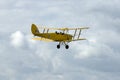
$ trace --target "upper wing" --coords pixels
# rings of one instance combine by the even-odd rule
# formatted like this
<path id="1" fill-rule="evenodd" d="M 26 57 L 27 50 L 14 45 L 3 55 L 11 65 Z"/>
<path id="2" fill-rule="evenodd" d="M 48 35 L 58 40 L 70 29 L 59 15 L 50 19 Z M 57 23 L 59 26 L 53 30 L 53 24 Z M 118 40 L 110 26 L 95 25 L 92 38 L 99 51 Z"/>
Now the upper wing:
<path id="1" fill-rule="evenodd" d="M 80 30 L 85 29 L 89 29 L 89 27 L 83 27 L 79 28 L 65 28 L 63 29 L 70 30 L 77 30 L 75 29 L 79 30 L 82 29 Z"/>
<path id="2" fill-rule="evenodd" d="M 62 31 L 69 30 L 77 30 L 75 29 L 80 30 L 85 29 L 89 29 L 89 27 L 85 27 L 77 28 L 53 28 L 43 27 L 39 27 L 40 29 L 44 29 L 57 30 L 64 30 Z"/>

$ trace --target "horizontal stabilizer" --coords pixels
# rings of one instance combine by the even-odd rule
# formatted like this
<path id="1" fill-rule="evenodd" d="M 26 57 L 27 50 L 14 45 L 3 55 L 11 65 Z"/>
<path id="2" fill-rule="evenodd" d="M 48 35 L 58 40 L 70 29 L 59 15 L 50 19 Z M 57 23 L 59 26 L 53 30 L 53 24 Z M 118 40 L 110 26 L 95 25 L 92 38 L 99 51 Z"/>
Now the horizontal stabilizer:
<path id="1" fill-rule="evenodd" d="M 36 38 L 31 38 L 34 40 L 38 40 L 48 42 L 52 42 L 54 41 L 49 39 L 43 38 L 38 37 Z"/>

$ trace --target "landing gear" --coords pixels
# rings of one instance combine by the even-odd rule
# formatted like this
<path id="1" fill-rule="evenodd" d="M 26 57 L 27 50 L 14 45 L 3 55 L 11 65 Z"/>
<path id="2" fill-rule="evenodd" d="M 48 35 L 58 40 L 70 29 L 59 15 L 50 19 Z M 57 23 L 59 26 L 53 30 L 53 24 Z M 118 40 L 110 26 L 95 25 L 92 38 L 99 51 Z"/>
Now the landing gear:
<path id="1" fill-rule="evenodd" d="M 65 45 L 65 48 L 68 49 L 69 47 L 69 45 Z"/>
<path id="2" fill-rule="evenodd" d="M 57 45 L 57 49 L 60 49 L 60 45 L 64 45 L 66 49 L 69 49 L 69 44 L 68 46 L 65 42 L 61 42 Z"/>
<path id="3" fill-rule="evenodd" d="M 60 47 L 59 43 L 57 46 L 57 49 L 61 48 Z"/>

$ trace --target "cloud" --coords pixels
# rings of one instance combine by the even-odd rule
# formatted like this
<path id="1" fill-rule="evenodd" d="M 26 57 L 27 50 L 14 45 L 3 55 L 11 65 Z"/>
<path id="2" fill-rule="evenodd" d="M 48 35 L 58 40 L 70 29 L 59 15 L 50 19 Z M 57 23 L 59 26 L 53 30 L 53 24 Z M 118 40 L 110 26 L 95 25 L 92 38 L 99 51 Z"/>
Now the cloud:
<path id="1" fill-rule="evenodd" d="M 11 44 L 15 47 L 22 47 L 24 44 L 24 35 L 19 31 L 14 32 L 16 33 L 11 34 L 10 39 L 11 37 Z"/>
<path id="2" fill-rule="evenodd" d="M 120 69 L 119 70 L 120 65 L 119 60 L 120 60 L 119 39 L 119 29 L 120 31 L 119 24 L 119 0 L 114 1 L 110 0 L 106 3 L 105 1 L 97 0 L 98 1 L 92 0 L 91 1 L 85 0 L 74 0 L 76 1 L 68 0 L 61 0 L 57 1 L 53 0 L 47 1 L 42 0 L 32 1 L 34 0 L 26 1 L 28 0 L 22 1 L 18 1 L 12 0 L 10 1 L 1 1 L 0 4 L 1 4 L 0 19 L 1 24 L 0 25 L 3 28 L 0 28 L 1 33 L 0 36 L 1 37 L 0 42 L 0 79 L 9 80 L 7 79 L 14 80 L 34 80 L 32 79 L 40 80 L 38 79 L 47 80 L 45 79 L 57 80 L 55 79 L 62 80 L 70 79 L 77 80 L 81 79 L 84 80 L 102 80 L 100 79 L 107 80 L 118 80 L 120 79 L 119 75 Z M 71 27 L 88 26 L 91 28 L 85 32 L 82 36 L 87 38 L 89 40 L 70 43 L 70 49 L 66 50 L 63 46 L 60 50 L 56 49 L 56 45 L 59 43 L 48 43 L 37 41 L 33 41 L 31 38 L 33 37 L 30 31 L 30 24 L 35 23 L 38 25 L 42 25 L 62 27 Z"/>

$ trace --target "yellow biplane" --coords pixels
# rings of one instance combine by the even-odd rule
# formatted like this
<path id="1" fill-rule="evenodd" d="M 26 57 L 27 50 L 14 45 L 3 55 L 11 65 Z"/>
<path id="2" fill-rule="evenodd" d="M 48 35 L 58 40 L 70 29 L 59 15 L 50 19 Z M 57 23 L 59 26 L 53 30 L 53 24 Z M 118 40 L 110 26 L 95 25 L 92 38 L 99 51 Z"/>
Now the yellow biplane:
<path id="1" fill-rule="evenodd" d="M 66 46 L 65 47 L 67 50 L 69 47 L 68 43 L 72 41 L 87 40 L 85 38 L 81 38 L 80 35 L 81 35 L 81 31 L 85 29 L 88 29 L 89 27 L 75 28 L 51 28 L 43 27 L 39 27 L 42 31 L 41 33 L 38 28 L 35 24 L 32 24 L 31 27 L 31 31 L 34 36 L 38 36 L 33 38 L 35 40 L 48 41 L 59 42 L 59 44 L 57 46 L 58 50 L 60 48 L 60 44 L 61 46 L 62 44 Z M 75 31 L 74 32 L 73 34 L 69 34 L 69 30 Z M 55 30 L 55 32 L 48 32 L 51 30 Z"/>

